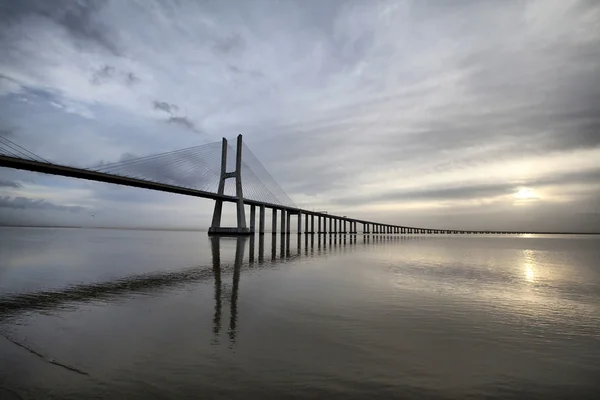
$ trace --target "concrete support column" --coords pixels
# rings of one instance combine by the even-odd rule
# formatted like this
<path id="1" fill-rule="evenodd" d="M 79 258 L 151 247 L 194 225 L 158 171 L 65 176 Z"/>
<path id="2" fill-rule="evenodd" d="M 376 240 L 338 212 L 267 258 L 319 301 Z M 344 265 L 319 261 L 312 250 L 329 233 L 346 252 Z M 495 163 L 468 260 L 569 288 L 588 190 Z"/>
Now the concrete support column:
<path id="1" fill-rule="evenodd" d="M 280 231 L 283 236 L 286 232 L 286 210 L 282 209 L 281 212 L 281 227 Z"/>
<path id="2" fill-rule="evenodd" d="M 259 234 L 261 234 L 261 235 L 265 233 L 265 206 L 263 205 L 261 205 L 259 209 Z"/>
<path id="3" fill-rule="evenodd" d="M 312 215 L 311 216 L 311 233 L 315 234 L 315 218 L 314 214 Z"/>
<path id="4" fill-rule="evenodd" d="M 329 233 L 331 234 L 333 232 L 332 223 L 332 218 L 330 217 L 328 218 L 329 226 Z"/>
<path id="5" fill-rule="evenodd" d="M 343 228 L 342 233 L 347 233 L 347 222 L 344 218 L 343 223 Z"/>
<path id="6" fill-rule="evenodd" d="M 302 230 L 302 213 L 300 212 L 298 212 L 297 219 L 297 233 L 300 234 L 301 234 Z"/>
<path id="7" fill-rule="evenodd" d="M 287 214 L 286 230 L 286 234 L 288 234 L 288 236 L 291 232 L 291 212 L 289 211 L 287 211 L 286 216 Z"/>
<path id="8" fill-rule="evenodd" d="M 256 207 L 255 205 L 251 205 L 250 208 L 250 232 L 253 233 L 255 232 L 255 228 L 256 212 Z"/>
<path id="9" fill-rule="evenodd" d="M 236 203 L 237 207 L 237 227 L 242 230 L 246 228 L 245 213 L 244 205 L 243 200 L 243 192 L 241 179 L 242 157 L 242 135 L 240 134 L 237 138 L 236 165 L 235 178 L 236 192 L 236 196 L 238 199 Z"/>
<path id="10" fill-rule="evenodd" d="M 309 215 L 307 214 L 305 214 L 305 234 L 308 234 L 309 230 L 308 231 L 309 221 Z"/>
<path id="11" fill-rule="evenodd" d="M 318 228 L 317 233 L 322 233 L 322 228 L 321 221 L 322 217 L 320 216 L 316 217 L 318 218 Z"/>
<path id="12" fill-rule="evenodd" d="M 276 234 L 277 230 L 277 209 L 273 208 L 272 211 L 272 234 Z"/>

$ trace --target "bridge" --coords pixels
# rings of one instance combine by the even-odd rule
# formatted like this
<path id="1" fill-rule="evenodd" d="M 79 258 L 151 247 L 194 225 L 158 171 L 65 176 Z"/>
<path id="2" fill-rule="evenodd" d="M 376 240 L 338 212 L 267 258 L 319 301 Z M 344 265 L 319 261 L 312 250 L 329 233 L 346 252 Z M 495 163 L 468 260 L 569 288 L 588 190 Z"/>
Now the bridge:
<path id="1" fill-rule="evenodd" d="M 546 232 L 523 232 L 511 231 L 443 229 L 428 227 L 405 226 L 342 216 L 323 211 L 312 211 L 297 207 L 242 140 L 242 135 L 238 135 L 234 159 L 228 157 L 228 153 L 234 151 L 225 138 L 218 142 L 137 158 L 127 158 L 117 162 L 101 164 L 87 168 L 81 168 L 53 163 L 35 154 L 7 138 L 0 136 L 0 167 L 16 169 L 153 190 L 214 200 L 215 204 L 209 235 L 262 235 L 266 233 L 265 220 L 267 209 L 272 213 L 271 232 L 286 235 L 293 233 L 338 235 L 347 234 L 391 235 L 396 234 L 495 234 L 550 233 Z M 221 225 L 223 202 L 235 203 L 237 214 L 237 227 L 225 227 Z M 250 207 L 249 224 L 246 220 L 246 205 Z M 292 215 L 296 220 L 296 228 L 292 232 Z"/>

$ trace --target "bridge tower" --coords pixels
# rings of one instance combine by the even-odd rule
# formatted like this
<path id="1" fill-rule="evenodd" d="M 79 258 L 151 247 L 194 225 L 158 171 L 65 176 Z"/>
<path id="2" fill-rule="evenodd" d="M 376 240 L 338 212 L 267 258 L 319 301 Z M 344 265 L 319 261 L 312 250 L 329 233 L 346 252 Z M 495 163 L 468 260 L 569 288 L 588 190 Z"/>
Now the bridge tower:
<path id="1" fill-rule="evenodd" d="M 237 138 L 236 165 L 234 172 L 227 172 L 227 140 L 223 137 L 222 146 L 221 170 L 218 190 L 218 194 L 223 195 L 224 193 L 226 179 L 230 178 L 234 178 L 236 183 L 237 211 L 237 227 L 221 227 L 221 223 L 223 200 L 216 200 L 211 226 L 208 232 L 209 235 L 249 235 L 253 233 L 246 225 L 241 177 L 242 159 L 242 135 L 240 134 Z"/>

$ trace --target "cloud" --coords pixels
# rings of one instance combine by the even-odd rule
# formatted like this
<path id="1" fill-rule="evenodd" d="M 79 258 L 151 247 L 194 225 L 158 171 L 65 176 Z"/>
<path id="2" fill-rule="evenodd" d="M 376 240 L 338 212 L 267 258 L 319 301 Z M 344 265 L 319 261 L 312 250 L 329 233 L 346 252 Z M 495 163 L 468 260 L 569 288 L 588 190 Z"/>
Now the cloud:
<path id="1" fill-rule="evenodd" d="M 0 21 L 4 24 L 10 24 L 33 18 L 42 18 L 51 21 L 65 30 L 73 40 L 82 45 L 90 44 L 96 46 L 116 55 L 120 53 L 113 32 L 98 18 L 98 14 L 107 2 L 103 0 L 85 0 L 74 2 L 67 0 L 58 0 L 50 2 L 43 0 L 23 0 L 14 2 L 7 2 L 2 5 L 2 13 L 0 13 Z"/>
<path id="2" fill-rule="evenodd" d="M 170 115 L 166 121 L 170 124 L 174 124 L 180 126 L 189 130 L 196 133 L 202 133 L 190 119 L 186 116 L 180 116 L 176 115 L 180 109 L 177 105 L 169 103 L 162 101 L 153 101 L 153 108 L 159 111 L 163 111 Z"/>
<path id="3" fill-rule="evenodd" d="M 126 84 L 131 85 L 135 84 L 141 81 L 142 80 L 138 77 L 132 72 L 128 72 L 125 76 L 125 80 Z"/>
<path id="4" fill-rule="evenodd" d="M 460 210 L 458 202 L 500 197 L 512 193 L 517 185 L 554 188 L 544 195 L 564 202 L 553 211 L 566 215 L 600 183 L 592 165 L 600 147 L 600 84 L 599 80 L 600 4 L 589 1 L 476 2 L 354 1 L 303 2 L 235 1 L 235 8 L 216 2 L 181 1 L 172 4 L 151 0 L 146 8 L 134 2 L 49 2 L 29 0 L 7 4 L 0 17 L 0 118 L 18 129 L 18 139 L 33 152 L 69 162 L 106 159 L 113 160 L 125 153 L 149 154 L 197 145 L 199 131 L 210 141 L 240 134 L 295 202 L 309 208 L 358 208 L 367 215 L 376 215 L 381 206 L 426 203 L 453 204 L 448 213 Z M 427 218 L 429 210 L 415 208 L 414 217 Z M 86 26 L 71 20 L 78 15 Z M 494 217 L 497 223 L 504 223 L 506 217 Z"/>
<path id="5" fill-rule="evenodd" d="M 121 82 L 126 85 L 132 85 L 137 83 L 142 80 L 132 72 L 125 72 L 118 70 L 115 66 L 105 65 L 94 72 L 91 79 L 91 82 L 96 85 L 104 84 L 109 83 L 115 83 L 117 80 Z"/>
<path id="6" fill-rule="evenodd" d="M 23 197 L 18 197 L 0 196 L 0 208 L 25 209 L 35 209 L 57 211 L 67 211 L 72 213 L 76 213 L 85 210 L 85 208 L 81 206 L 71 206 L 57 205 L 43 199 L 34 199 Z"/>
<path id="7" fill-rule="evenodd" d="M 0 187 L 4 187 L 13 188 L 17 189 L 22 187 L 22 185 L 21 183 L 17 181 L 13 181 L 0 179 Z"/>
<path id="8" fill-rule="evenodd" d="M 153 106 L 155 110 L 165 111 L 166 112 L 170 114 L 174 114 L 173 113 L 178 111 L 179 108 L 176 105 L 161 101 L 154 101 Z"/>
<path id="9" fill-rule="evenodd" d="M 200 130 L 196 128 L 195 124 L 186 117 L 172 116 L 166 121 L 169 123 L 179 125 L 192 131 L 199 133 L 201 133 L 201 131 Z"/>
<path id="10" fill-rule="evenodd" d="M 115 71 L 115 67 L 107 65 L 105 65 L 100 69 L 93 73 L 92 82 L 95 84 L 100 84 L 114 77 Z"/>
<path id="11" fill-rule="evenodd" d="M 214 40 L 213 50 L 217 53 L 222 54 L 226 54 L 243 51 L 244 47 L 244 42 L 242 38 L 239 34 L 235 33 L 227 36 L 216 38 Z"/>

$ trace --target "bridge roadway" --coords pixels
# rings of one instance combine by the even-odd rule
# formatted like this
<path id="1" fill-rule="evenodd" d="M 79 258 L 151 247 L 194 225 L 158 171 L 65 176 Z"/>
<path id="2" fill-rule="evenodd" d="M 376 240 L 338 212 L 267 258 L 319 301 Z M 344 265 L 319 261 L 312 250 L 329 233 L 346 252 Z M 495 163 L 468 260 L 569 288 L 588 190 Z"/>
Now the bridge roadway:
<path id="1" fill-rule="evenodd" d="M 281 211 L 281 232 L 288 235 L 291 230 L 290 215 L 298 215 L 297 233 L 302 233 L 301 222 L 303 214 L 305 218 L 305 233 L 310 234 L 318 233 L 323 234 L 357 234 L 357 224 L 363 224 L 363 233 L 376 234 L 526 234 L 562 234 L 567 234 L 571 232 L 527 232 L 505 231 L 457 230 L 423 228 L 407 226 L 393 225 L 335 215 L 327 213 L 307 210 L 248 199 L 244 199 L 244 203 L 251 207 L 251 215 L 250 228 L 254 233 L 255 223 L 255 208 L 259 206 L 259 233 L 265 233 L 264 222 L 264 209 L 269 208 L 273 210 L 272 233 L 277 231 L 277 210 Z M 184 187 L 146 180 L 105 173 L 84 169 L 0 155 L 0 167 L 4 167 L 101 182 L 159 191 L 228 202 L 237 203 L 237 197 L 213 193 Z M 349 224 L 350 231 L 346 231 L 346 223 Z M 317 217 L 318 226 L 314 224 Z"/>

